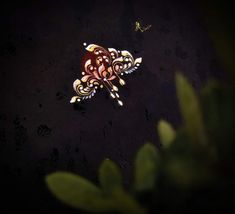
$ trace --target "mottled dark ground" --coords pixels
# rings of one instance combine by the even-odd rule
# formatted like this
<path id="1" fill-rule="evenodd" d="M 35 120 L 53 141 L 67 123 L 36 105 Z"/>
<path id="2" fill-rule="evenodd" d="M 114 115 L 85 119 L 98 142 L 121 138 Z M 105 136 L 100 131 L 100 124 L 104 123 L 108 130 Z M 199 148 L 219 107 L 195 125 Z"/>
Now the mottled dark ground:
<path id="1" fill-rule="evenodd" d="M 176 70 L 182 70 L 197 89 L 210 77 L 221 78 L 221 70 L 217 63 L 213 48 L 201 19 L 197 6 L 194 1 L 171 1 L 167 0 L 137 1 L 115 1 L 101 0 L 97 1 L 61 0 L 45 1 L 34 0 L 13 2 L 9 1 L 0 7 L 0 91 L 1 95 L 0 114 L 0 152 L 1 194 L 4 198 L 0 203 L 0 213 L 13 213 L 14 209 L 28 213 L 54 213 L 58 211 L 66 213 L 75 212 L 66 206 L 61 204 L 51 196 L 44 184 L 44 176 L 49 173 L 58 170 L 74 171 L 96 182 L 97 167 L 104 158 L 108 157 L 116 161 L 122 169 L 126 178 L 125 183 L 130 182 L 132 170 L 132 161 L 137 150 L 144 142 L 149 141 L 159 146 L 155 125 L 159 119 L 164 118 L 171 122 L 176 127 L 180 124 L 180 120 L 174 84 L 174 75 Z M 72 84 L 75 79 L 81 77 L 80 64 L 84 53 L 83 42 L 99 44 L 103 46 L 129 50 L 136 57 L 143 57 L 143 64 L 137 71 L 125 78 L 127 85 L 119 90 L 125 104 L 121 109 L 110 97 L 104 89 L 92 99 L 75 107 L 69 103 L 70 98 L 75 94 L 72 88 Z M 151 24 L 152 28 L 144 33 L 134 32 L 134 24 L 135 20 L 140 20 L 144 25 Z"/>

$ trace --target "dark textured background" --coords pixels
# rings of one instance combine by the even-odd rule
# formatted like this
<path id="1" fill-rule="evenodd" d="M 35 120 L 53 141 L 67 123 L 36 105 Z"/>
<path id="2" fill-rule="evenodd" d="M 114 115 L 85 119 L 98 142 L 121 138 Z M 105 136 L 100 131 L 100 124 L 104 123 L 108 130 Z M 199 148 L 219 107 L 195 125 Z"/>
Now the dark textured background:
<path id="1" fill-rule="evenodd" d="M 156 122 L 161 118 L 165 118 L 177 127 L 180 123 L 180 119 L 174 85 L 174 75 L 176 70 L 182 70 L 196 88 L 200 87 L 208 77 L 221 77 L 221 72 L 216 60 L 212 46 L 202 22 L 198 8 L 194 1 L 171 1 L 167 0 L 137 1 L 112 1 L 68 0 L 36 1 L 8 1 L 0 7 L 0 95 L 1 99 L 0 110 L 0 151 L 1 195 L 5 198 L 0 203 L 0 213 L 13 213 L 13 209 L 30 213 L 54 213 L 58 211 L 69 213 L 75 212 L 66 206 L 61 204 L 51 196 L 44 184 L 44 175 L 57 170 L 67 170 L 76 172 L 96 182 L 96 174 L 98 166 L 103 159 L 108 157 L 116 161 L 123 170 L 126 184 L 131 181 L 132 161 L 137 150 L 144 142 L 149 141 L 159 145 L 155 127 Z M 81 59 L 84 53 L 83 42 L 94 43 L 107 47 L 129 50 L 136 57 L 143 57 L 143 62 L 140 68 L 134 73 L 124 77 L 127 83 L 125 87 L 120 87 L 120 94 L 125 104 L 121 109 L 110 97 L 105 90 L 99 91 L 93 99 L 75 106 L 69 103 L 70 98 L 75 94 L 72 88 L 72 84 L 75 79 L 81 77 Z M 135 20 L 140 20 L 144 25 L 151 24 L 152 28 L 144 33 L 134 32 L 134 24 Z"/>

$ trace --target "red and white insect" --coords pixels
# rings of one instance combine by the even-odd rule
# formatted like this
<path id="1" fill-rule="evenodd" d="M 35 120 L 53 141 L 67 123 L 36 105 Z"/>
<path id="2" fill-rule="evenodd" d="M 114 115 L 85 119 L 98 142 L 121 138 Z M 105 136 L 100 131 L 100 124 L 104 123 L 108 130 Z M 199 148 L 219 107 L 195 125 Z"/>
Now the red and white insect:
<path id="1" fill-rule="evenodd" d="M 95 44 L 91 44 L 87 46 L 84 42 L 87 52 L 82 63 L 83 69 L 82 73 L 83 77 L 74 81 L 73 87 L 77 94 L 77 96 L 73 96 L 70 101 L 70 103 L 80 102 L 82 100 L 90 98 L 95 94 L 98 88 L 106 88 L 113 99 L 116 99 L 119 105 L 123 107 L 123 103 L 120 99 L 118 92 L 118 87 L 113 84 L 116 80 L 123 86 L 126 82 L 120 77 L 124 75 L 122 74 L 127 74 L 131 73 L 139 67 L 142 61 L 142 57 L 134 59 L 130 52 L 124 50 L 120 51 L 113 48 L 106 49 L 102 47 Z"/>

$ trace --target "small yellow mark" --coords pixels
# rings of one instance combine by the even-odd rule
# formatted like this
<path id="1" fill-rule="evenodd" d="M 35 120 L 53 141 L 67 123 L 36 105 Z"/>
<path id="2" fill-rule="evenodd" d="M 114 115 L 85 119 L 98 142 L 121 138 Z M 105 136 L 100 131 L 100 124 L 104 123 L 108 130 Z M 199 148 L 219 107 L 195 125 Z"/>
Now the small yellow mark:
<path id="1" fill-rule="evenodd" d="M 135 24 L 135 29 L 136 33 L 138 30 L 142 32 L 142 33 L 150 29 L 151 27 L 151 25 L 146 26 L 148 27 L 142 27 L 140 23 L 141 22 L 136 21 Z"/>

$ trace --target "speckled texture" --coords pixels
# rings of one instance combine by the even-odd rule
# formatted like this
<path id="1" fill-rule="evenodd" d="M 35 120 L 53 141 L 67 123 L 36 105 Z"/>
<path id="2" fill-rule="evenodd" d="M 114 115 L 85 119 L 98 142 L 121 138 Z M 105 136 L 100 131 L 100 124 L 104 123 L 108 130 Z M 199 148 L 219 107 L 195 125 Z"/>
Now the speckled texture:
<path id="1" fill-rule="evenodd" d="M 96 172 L 101 161 L 107 157 L 116 161 L 123 170 L 126 185 L 130 182 L 132 171 L 132 161 L 137 150 L 144 142 L 149 141 L 159 146 L 155 125 L 159 119 L 164 118 L 171 122 L 175 127 L 179 126 L 180 120 L 174 84 L 174 75 L 176 70 L 182 70 L 196 88 L 200 87 L 208 77 L 221 77 L 221 71 L 216 61 L 216 57 L 194 1 L 171 1 L 167 0 L 137 1 L 110 1 L 106 0 L 86 1 L 71 0 L 65 1 L 33 1 L 22 1 L 14 4 L 9 1 L 7 5 L 1 6 L 0 65 L 0 91 L 1 95 L 0 112 L 0 157 L 1 187 L 1 193 L 5 199 L 0 206 L 5 213 L 13 213 L 14 208 L 27 213 L 54 213 L 58 211 L 66 213 L 75 212 L 66 206 L 61 204 L 51 196 L 44 184 L 44 175 L 57 170 L 67 170 L 76 172 L 96 182 Z M 72 86 L 74 80 L 81 77 L 81 58 L 84 53 L 83 42 L 100 44 L 105 47 L 113 47 L 119 49 L 127 49 L 136 57 L 143 57 L 143 63 L 137 71 L 125 77 L 127 83 L 125 87 L 119 87 L 124 103 L 124 107 L 118 107 L 105 90 L 100 91 L 94 98 L 86 102 L 74 106 L 69 103 L 70 98 L 75 95 Z M 140 20 L 144 25 L 151 24 L 152 28 L 145 33 L 134 32 L 134 24 L 135 20 Z"/>

